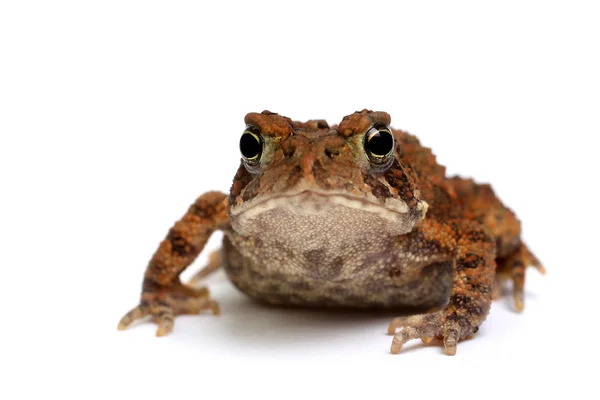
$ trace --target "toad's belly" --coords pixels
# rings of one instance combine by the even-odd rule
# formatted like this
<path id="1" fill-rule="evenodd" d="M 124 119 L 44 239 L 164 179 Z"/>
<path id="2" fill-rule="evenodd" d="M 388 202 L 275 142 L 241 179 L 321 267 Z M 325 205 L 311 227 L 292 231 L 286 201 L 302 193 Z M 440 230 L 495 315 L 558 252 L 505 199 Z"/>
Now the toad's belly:
<path id="1" fill-rule="evenodd" d="M 399 256 L 390 251 L 390 246 L 385 243 L 374 251 L 360 251 L 349 249 L 345 252 L 336 247 L 331 251 L 326 248 L 316 248 L 299 252 L 297 248 L 292 248 L 284 241 L 266 244 L 255 238 L 240 237 L 233 232 L 225 235 L 223 246 L 223 266 L 229 278 L 237 288 L 255 300 L 271 304 L 313 307 L 384 308 L 431 307 L 440 305 L 447 301 L 450 292 L 452 267 L 450 262 L 435 262 L 408 273 L 406 279 L 397 279 L 398 274 L 402 275 L 406 268 Z"/>

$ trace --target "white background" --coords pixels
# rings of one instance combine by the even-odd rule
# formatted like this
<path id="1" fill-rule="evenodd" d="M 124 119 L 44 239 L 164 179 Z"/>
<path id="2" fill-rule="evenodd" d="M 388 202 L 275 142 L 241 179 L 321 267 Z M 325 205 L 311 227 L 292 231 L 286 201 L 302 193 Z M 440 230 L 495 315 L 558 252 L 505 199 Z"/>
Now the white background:
<path id="1" fill-rule="evenodd" d="M 522 395 L 598 398 L 598 255 L 597 138 L 600 133 L 600 13 L 594 2 L 417 2 L 339 2 L 161 2 L 151 1 L 51 2 L 5 1 L 0 4 L 0 266 L 2 316 L 0 324 L 0 398 L 26 398 L 265 398 L 518 398 Z M 167 230 L 197 196 L 208 190 L 228 190 L 239 162 L 238 141 L 246 112 L 268 109 L 300 120 L 323 117 L 332 123 L 363 107 L 390 112 L 393 126 L 415 133 L 450 171 L 492 183 L 496 191 L 523 221 L 524 238 L 549 270 L 545 278 L 529 270 L 525 313 L 517 315 L 508 297 L 497 302 L 475 339 L 459 344 L 457 357 L 446 357 L 440 347 L 410 343 L 400 355 L 390 355 L 386 327 L 392 316 L 271 309 L 256 304 L 237 292 L 221 273 L 207 282 L 224 313 L 218 318 L 209 315 L 177 317 L 173 335 L 155 339 L 155 325 L 147 322 L 117 333 L 118 318 L 137 303 L 145 265 Z M 206 254 L 190 269 L 200 268 Z M 216 236 L 209 247 L 220 245 Z"/>

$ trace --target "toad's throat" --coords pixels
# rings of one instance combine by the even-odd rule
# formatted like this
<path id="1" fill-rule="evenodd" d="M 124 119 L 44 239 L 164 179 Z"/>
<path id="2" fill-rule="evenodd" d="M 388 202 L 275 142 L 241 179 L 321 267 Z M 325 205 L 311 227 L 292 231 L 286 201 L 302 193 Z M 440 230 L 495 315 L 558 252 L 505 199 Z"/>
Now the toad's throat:
<path id="1" fill-rule="evenodd" d="M 239 234 L 246 236 L 250 235 L 278 237 L 282 240 L 293 238 L 300 240 L 304 237 L 322 236 L 324 233 L 342 235 L 352 232 L 352 236 L 384 232 L 388 235 L 397 235 L 409 232 L 417 221 L 423 218 L 427 208 L 426 203 L 422 202 L 416 209 L 412 210 L 402 200 L 393 198 L 387 199 L 384 204 L 376 203 L 377 199 L 372 200 L 342 193 L 304 191 L 297 193 L 272 196 L 262 199 L 256 198 L 252 202 L 231 208 L 231 221 L 233 229 Z"/>

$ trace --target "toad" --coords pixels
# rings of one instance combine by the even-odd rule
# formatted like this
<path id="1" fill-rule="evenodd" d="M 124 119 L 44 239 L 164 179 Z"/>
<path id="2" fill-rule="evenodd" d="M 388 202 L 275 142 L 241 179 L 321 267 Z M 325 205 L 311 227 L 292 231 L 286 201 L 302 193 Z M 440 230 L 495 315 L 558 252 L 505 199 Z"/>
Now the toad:
<path id="1" fill-rule="evenodd" d="M 137 319 L 151 315 L 157 323 L 157 336 L 167 335 L 172 329 L 177 314 L 195 314 L 207 309 L 219 314 L 219 306 L 209 295 L 208 289 L 196 285 L 201 278 L 221 267 L 235 286 L 253 299 L 273 305 L 330 308 L 413 309 L 419 312 L 393 319 L 387 329 L 393 336 L 390 352 L 398 353 L 406 342 L 413 339 L 440 340 L 447 354 L 455 355 L 458 341 L 472 336 L 484 321 L 503 281 L 511 279 L 516 310 L 523 310 L 525 267 L 533 266 L 543 273 L 544 268 L 521 239 L 521 225 L 514 213 L 499 200 L 490 186 L 459 177 L 448 177 L 429 148 L 423 147 L 414 135 L 390 127 L 390 117 L 387 113 L 364 110 L 346 116 L 338 125 L 330 126 L 323 120 L 296 121 L 268 111 L 248 114 L 245 119 L 246 127 L 240 138 L 241 161 L 229 193 L 209 192 L 200 196 L 170 231 L 149 262 L 144 276 L 140 304 L 121 319 L 118 329 L 124 329 Z M 224 233 L 222 249 L 210 256 L 208 265 L 187 284 L 178 277 L 201 252 L 210 236 L 218 229 Z"/>

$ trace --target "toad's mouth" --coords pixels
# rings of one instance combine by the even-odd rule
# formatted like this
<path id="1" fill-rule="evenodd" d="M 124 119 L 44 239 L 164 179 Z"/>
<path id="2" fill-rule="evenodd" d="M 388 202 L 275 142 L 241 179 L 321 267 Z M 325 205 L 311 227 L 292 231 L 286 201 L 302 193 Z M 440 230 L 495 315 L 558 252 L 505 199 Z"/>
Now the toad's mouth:
<path id="1" fill-rule="evenodd" d="M 309 227 L 316 218 L 337 225 L 349 219 L 365 223 L 384 224 L 393 226 L 396 233 L 405 233 L 411 230 L 414 223 L 424 217 L 427 210 L 427 203 L 423 201 L 418 202 L 416 207 L 410 208 L 403 200 L 396 198 L 389 198 L 382 202 L 375 198 L 353 196 L 347 193 L 331 192 L 320 192 L 309 190 L 268 196 L 263 198 L 258 197 L 247 203 L 237 206 L 232 206 L 230 210 L 231 223 L 235 230 L 242 234 L 256 232 L 268 225 L 285 223 L 292 219 Z"/>

